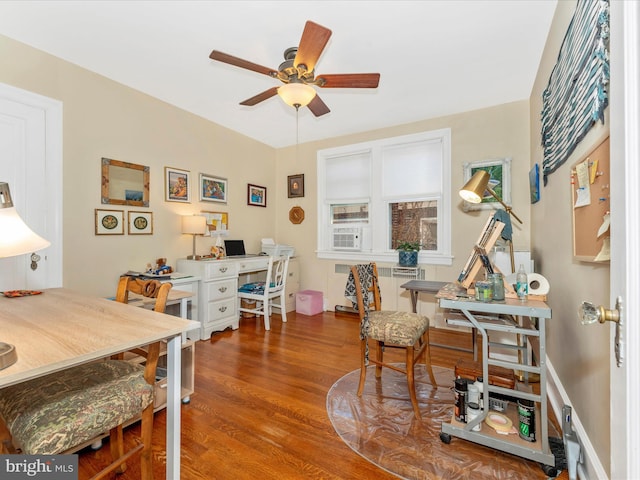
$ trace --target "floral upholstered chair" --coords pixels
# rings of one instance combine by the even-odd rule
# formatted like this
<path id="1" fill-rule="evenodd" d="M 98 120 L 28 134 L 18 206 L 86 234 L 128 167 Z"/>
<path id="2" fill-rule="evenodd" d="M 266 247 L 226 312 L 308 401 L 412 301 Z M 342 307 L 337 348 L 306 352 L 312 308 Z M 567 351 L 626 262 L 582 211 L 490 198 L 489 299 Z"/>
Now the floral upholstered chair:
<path id="1" fill-rule="evenodd" d="M 345 296 L 352 301 L 360 316 L 361 362 L 361 371 L 357 395 L 362 396 L 366 378 L 367 367 L 369 363 L 376 365 L 376 378 L 381 378 L 382 366 L 406 374 L 409 393 L 415 416 L 418 420 L 421 416 L 415 390 L 414 366 L 423 357 L 433 387 L 437 386 L 431 364 L 429 344 L 429 318 L 418 314 L 407 312 L 381 310 L 381 299 L 378 281 L 377 267 L 375 263 L 352 265 Z M 385 346 L 405 349 L 406 357 L 404 369 L 383 361 L 383 351 Z M 375 359 L 369 358 L 369 340 L 375 341 Z"/>
<path id="2" fill-rule="evenodd" d="M 72 452 L 92 443 L 109 431 L 112 462 L 92 478 L 103 478 L 112 472 L 124 472 L 127 459 L 141 451 L 141 465 L 142 479 L 153 479 L 151 448 L 155 375 L 161 343 L 157 342 L 143 349 L 136 349 L 136 354 L 146 356 L 145 365 L 118 359 L 111 359 L 75 366 L 56 373 L 0 389 L 0 419 L 4 422 L 2 450 L 7 453 L 50 455 Z M 156 280 L 144 281 L 127 277 L 121 277 L 115 300 L 126 304 L 129 292 L 156 298 L 154 311 L 164 312 L 171 283 L 162 284 Z M 123 424 L 141 417 L 142 442 L 125 453 L 123 443 Z"/>

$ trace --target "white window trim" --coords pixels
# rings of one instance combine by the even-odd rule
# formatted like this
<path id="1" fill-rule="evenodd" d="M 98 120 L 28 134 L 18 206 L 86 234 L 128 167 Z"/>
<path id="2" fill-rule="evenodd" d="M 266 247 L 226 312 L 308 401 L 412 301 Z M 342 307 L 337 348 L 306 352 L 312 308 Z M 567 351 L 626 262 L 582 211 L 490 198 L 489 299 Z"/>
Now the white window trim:
<path id="1" fill-rule="evenodd" d="M 382 149 L 387 146 L 424 141 L 438 140 L 442 142 L 443 157 L 442 162 L 442 183 L 441 188 L 442 196 L 439 200 L 438 243 L 440 249 L 438 253 L 420 251 L 418 264 L 451 266 L 453 262 L 451 239 L 451 211 L 452 207 L 451 194 L 451 128 L 442 129 L 360 143 L 317 151 L 317 209 L 318 213 L 316 255 L 321 259 L 361 262 L 373 261 L 397 264 L 398 254 L 395 250 L 375 250 L 379 242 L 372 241 L 372 250 L 352 251 L 339 251 L 330 249 L 328 242 L 330 227 L 330 210 L 327 206 L 325 187 L 325 161 L 333 157 L 349 155 L 365 152 L 371 152 L 374 164 L 379 163 Z M 374 185 L 381 180 L 376 172 L 372 176 L 373 187 L 370 191 L 381 191 Z M 369 220 L 369 224 L 362 224 L 362 228 L 374 228 L 372 224 L 381 220 L 372 216 Z M 385 215 L 383 231 L 389 232 L 388 219 Z M 394 197 L 393 201 L 415 200 L 415 198 L 398 199 Z M 355 203 L 356 199 L 349 199 L 348 203 Z M 388 199 L 377 199 L 388 203 Z M 433 196 L 420 198 L 433 199 Z M 359 199 L 367 202 L 371 199 Z M 382 230 L 378 226 L 376 231 Z"/>

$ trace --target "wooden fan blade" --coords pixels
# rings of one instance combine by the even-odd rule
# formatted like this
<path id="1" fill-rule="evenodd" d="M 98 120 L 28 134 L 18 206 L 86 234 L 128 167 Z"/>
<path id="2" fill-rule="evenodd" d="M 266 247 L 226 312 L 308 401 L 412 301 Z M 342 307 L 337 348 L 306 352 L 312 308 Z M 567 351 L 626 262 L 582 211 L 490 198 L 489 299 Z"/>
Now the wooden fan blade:
<path id="1" fill-rule="evenodd" d="M 332 33 L 332 31 L 311 21 L 307 21 L 305 26 L 294 62 L 294 68 L 303 63 L 309 72 L 313 71 L 316 63 L 327 43 Z"/>
<path id="2" fill-rule="evenodd" d="M 308 105 L 308 107 L 315 116 L 318 117 L 330 112 L 330 110 L 324 102 L 320 98 L 317 94 L 313 99 Z"/>
<path id="3" fill-rule="evenodd" d="M 273 87 L 255 96 L 245 100 L 239 105 L 253 106 L 276 95 L 279 87 Z"/>
<path id="4" fill-rule="evenodd" d="M 273 77 L 277 75 L 277 71 L 270 68 L 259 65 L 225 53 L 215 50 L 213 50 L 210 55 L 211 59 L 225 63 L 235 66 L 253 71 Z"/>
<path id="5" fill-rule="evenodd" d="M 315 80 L 325 80 L 324 84 L 318 85 L 324 88 L 377 88 L 379 83 L 380 75 L 379 73 L 366 73 L 362 74 L 338 74 L 318 75 Z"/>

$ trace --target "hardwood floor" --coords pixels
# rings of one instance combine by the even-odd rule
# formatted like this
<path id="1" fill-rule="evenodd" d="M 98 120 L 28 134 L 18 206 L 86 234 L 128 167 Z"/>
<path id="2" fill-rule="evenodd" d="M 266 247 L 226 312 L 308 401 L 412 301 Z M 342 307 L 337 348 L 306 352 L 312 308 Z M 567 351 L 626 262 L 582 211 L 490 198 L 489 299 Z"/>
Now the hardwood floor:
<path id="1" fill-rule="evenodd" d="M 327 415 L 325 403 L 328 390 L 344 374 L 359 368 L 358 319 L 353 315 L 327 313 L 310 317 L 291 312 L 285 325 L 276 314 L 272 321 L 272 331 L 265 332 L 261 322 L 254 319 L 242 319 L 238 330 L 214 333 L 210 340 L 197 342 L 195 390 L 190 403 L 182 406 L 181 480 L 210 479 L 393 479 L 397 478 L 364 459 L 347 447 L 335 432 Z M 157 480 L 165 477 L 165 411 L 156 413 L 154 433 L 154 473 Z M 86 450 L 80 455 L 79 478 L 87 478 L 97 471 L 100 464 L 109 458 L 108 447 L 97 451 Z M 471 354 L 435 347 L 431 351 L 433 364 L 452 368 L 460 357 L 471 358 Z M 471 343 L 469 334 L 432 330 L 432 342 L 469 347 Z M 138 460 L 132 460 L 126 472 L 118 477 L 122 480 L 139 479 Z M 133 442 L 132 434 L 139 434 L 135 424 L 126 431 L 126 442 Z"/>

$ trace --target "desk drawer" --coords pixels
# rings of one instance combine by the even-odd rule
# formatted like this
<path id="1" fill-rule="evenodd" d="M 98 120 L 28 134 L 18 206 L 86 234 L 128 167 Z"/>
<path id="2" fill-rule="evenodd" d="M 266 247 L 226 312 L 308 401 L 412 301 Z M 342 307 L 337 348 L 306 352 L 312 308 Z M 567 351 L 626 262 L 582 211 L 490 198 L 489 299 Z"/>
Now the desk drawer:
<path id="1" fill-rule="evenodd" d="M 229 279 L 205 283 L 206 295 L 205 297 L 209 302 L 231 297 L 235 299 L 237 295 L 237 278 L 231 278 Z"/>
<path id="2" fill-rule="evenodd" d="M 236 263 L 232 262 L 222 262 L 212 261 L 206 264 L 204 270 L 205 270 L 204 279 L 209 280 L 219 278 L 230 277 L 236 277 L 238 272 Z"/>
<path id="3" fill-rule="evenodd" d="M 220 319 L 231 316 L 236 317 L 236 307 L 237 299 L 234 295 L 234 297 L 209 303 L 207 306 L 207 322 L 213 322 Z"/>

